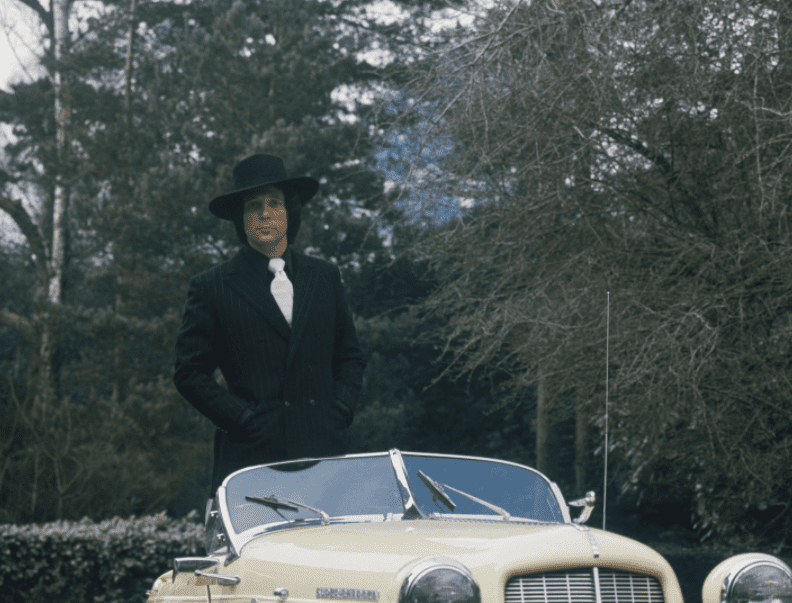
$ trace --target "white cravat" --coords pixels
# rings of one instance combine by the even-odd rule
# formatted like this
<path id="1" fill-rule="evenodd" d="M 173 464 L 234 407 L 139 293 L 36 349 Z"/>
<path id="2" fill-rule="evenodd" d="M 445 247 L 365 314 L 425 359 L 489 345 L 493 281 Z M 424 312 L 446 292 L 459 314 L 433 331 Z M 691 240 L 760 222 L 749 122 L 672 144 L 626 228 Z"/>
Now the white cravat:
<path id="1" fill-rule="evenodd" d="M 285 262 L 282 258 L 272 258 L 269 262 L 268 269 L 275 275 L 271 285 L 271 292 L 288 323 L 291 327 L 292 322 L 293 300 L 294 291 L 292 283 L 288 278 L 284 270 Z"/>

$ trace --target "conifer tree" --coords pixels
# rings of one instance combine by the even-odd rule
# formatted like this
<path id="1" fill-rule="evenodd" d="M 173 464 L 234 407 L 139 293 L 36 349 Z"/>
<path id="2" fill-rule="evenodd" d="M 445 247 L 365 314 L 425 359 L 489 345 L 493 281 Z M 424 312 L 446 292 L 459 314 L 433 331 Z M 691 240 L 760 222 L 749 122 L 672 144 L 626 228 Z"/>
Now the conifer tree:
<path id="1" fill-rule="evenodd" d="M 49 299 L 46 315 L 6 294 L 0 299 L 2 328 L 28 338 L 6 354 L 19 358 L 27 370 L 3 376 L 0 422 L 15 429 L 2 430 L 6 462 L 0 478 L 1 521 L 33 521 L 144 512 L 202 504 L 211 448 L 209 425 L 177 395 L 171 381 L 173 343 L 189 277 L 231 256 L 238 243 L 231 225 L 217 220 L 207 209 L 209 200 L 230 187 L 232 165 L 254 151 L 282 155 L 290 175 L 312 175 L 322 182 L 321 194 L 305 208 L 298 247 L 352 268 L 382 248 L 372 216 L 385 200 L 382 176 L 375 170 L 365 105 L 342 93 L 365 88 L 378 77 L 378 69 L 360 54 L 383 32 L 359 10 L 365 2 L 210 0 L 181 3 L 122 0 L 95 10 L 79 30 L 70 32 L 56 60 L 56 41 L 49 42 L 47 64 L 66 73 L 60 84 L 53 78 L 18 84 L 0 98 L 0 119 L 14 128 L 17 140 L 5 146 L 4 187 L 0 207 L 15 220 L 40 279 L 32 291 L 14 292 L 43 301 L 40 291 L 58 293 L 57 312 Z M 47 412 L 34 412 L 44 332 L 52 349 L 53 387 Z M 57 20 L 34 0 L 23 0 L 51 30 Z M 62 258 L 63 286 L 51 286 L 58 252 Z M 25 263 L 5 250 L 8 268 Z M 60 136 L 60 124 L 68 124 L 68 136 Z"/>

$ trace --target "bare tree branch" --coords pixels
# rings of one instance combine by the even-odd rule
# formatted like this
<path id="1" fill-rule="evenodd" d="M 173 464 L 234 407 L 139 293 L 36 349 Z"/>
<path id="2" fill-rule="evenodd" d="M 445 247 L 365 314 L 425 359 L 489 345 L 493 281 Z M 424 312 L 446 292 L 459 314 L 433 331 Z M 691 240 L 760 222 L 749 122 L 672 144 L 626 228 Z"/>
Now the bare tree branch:
<path id="1" fill-rule="evenodd" d="M 659 167 L 667 174 L 672 174 L 673 170 L 668 160 L 663 154 L 653 150 L 647 146 L 644 142 L 635 139 L 627 133 L 611 128 L 603 128 L 602 132 L 607 135 L 613 140 L 634 150 L 651 161 Z"/>
<path id="2" fill-rule="evenodd" d="M 462 34 L 450 33 L 443 60 L 421 66 L 410 93 L 436 134 L 454 141 L 453 152 L 436 161 L 438 191 L 466 204 L 456 210 L 460 227 L 447 226 L 422 241 L 421 256 L 431 258 L 441 283 L 424 307 L 444 330 L 426 333 L 443 353 L 448 373 L 468 376 L 494 366 L 510 374 L 514 388 L 537 387 L 539 365 L 546 396 L 569 400 L 596 422 L 598 414 L 585 410 L 601 392 L 603 312 L 606 291 L 613 292 L 611 367 L 613 412 L 622 426 L 614 440 L 629 471 L 625 481 L 640 489 L 648 476 L 690 488 L 701 521 L 729 534 L 748 533 L 756 523 L 749 510 L 761 500 L 779 504 L 792 496 L 789 484 L 771 469 L 792 463 L 792 424 L 788 350 L 792 342 L 788 308 L 792 306 L 792 230 L 786 200 L 792 190 L 792 143 L 789 138 L 790 80 L 772 69 L 777 50 L 766 34 L 780 27 L 771 17 L 738 11 L 728 1 L 672 3 L 664 12 L 630 0 L 596 10 L 587 0 L 565 0 L 560 11 L 538 3 L 492 12 L 484 24 Z M 692 23 L 691 10 L 703 24 L 720 20 L 726 25 L 718 32 Z"/>

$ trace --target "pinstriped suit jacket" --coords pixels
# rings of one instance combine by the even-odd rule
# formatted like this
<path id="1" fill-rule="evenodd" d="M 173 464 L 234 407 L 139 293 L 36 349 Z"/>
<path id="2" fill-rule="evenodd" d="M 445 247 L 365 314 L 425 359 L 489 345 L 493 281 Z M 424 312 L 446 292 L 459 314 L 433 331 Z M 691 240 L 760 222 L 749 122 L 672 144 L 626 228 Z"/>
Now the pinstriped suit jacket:
<path id="1" fill-rule="evenodd" d="M 345 299 L 338 268 L 327 262 L 292 252 L 294 299 L 292 324 L 290 328 L 270 292 L 268 275 L 262 273 L 252 262 L 253 249 L 245 247 L 231 260 L 193 277 L 190 281 L 182 325 L 177 335 L 174 383 L 182 395 L 216 425 L 212 495 L 228 474 L 248 465 L 302 457 L 344 454 L 347 421 L 333 401 L 338 398 L 354 411 L 358 401 L 365 362 Z M 265 407 L 271 425 L 262 441 L 245 441 L 239 429 L 239 422 L 261 404 Z M 221 370 L 228 386 L 227 390 L 216 383 L 212 375 L 218 366 Z"/>

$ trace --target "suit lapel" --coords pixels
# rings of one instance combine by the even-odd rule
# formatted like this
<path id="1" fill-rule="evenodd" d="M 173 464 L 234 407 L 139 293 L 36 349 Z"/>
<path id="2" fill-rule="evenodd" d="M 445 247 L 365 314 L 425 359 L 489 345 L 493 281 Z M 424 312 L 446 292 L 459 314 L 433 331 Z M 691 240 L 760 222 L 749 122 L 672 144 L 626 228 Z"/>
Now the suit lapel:
<path id="1" fill-rule="evenodd" d="M 286 364 L 287 368 L 294 356 L 297 345 L 305 330 L 310 314 L 316 290 L 316 273 L 301 254 L 292 251 L 292 261 L 295 279 L 294 286 L 294 301 L 291 333 Z"/>
<path id="2" fill-rule="evenodd" d="M 231 288 L 259 312 L 271 325 L 278 333 L 286 339 L 290 339 L 290 328 L 280 309 L 271 294 L 267 294 L 264 276 L 259 274 L 254 264 L 247 259 L 241 250 L 229 263 L 229 269 L 224 279 Z M 295 289 L 295 301 L 298 293 Z"/>

